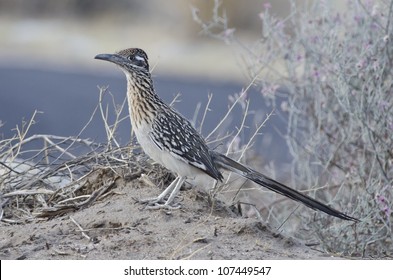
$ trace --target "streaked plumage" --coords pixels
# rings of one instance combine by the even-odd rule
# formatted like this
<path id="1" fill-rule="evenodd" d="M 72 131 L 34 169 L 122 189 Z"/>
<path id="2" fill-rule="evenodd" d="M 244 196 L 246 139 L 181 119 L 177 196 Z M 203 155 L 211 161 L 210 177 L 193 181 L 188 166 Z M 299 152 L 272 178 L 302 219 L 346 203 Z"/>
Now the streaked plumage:
<path id="1" fill-rule="evenodd" d="M 221 182 L 223 176 L 218 168 L 234 172 L 266 188 L 300 202 L 313 209 L 322 211 L 330 215 L 346 220 L 357 221 L 356 219 L 338 211 L 312 198 L 286 186 L 260 173 L 217 152 L 210 150 L 202 137 L 193 127 L 191 123 L 161 100 L 155 92 L 149 70 L 148 57 L 143 50 L 136 48 L 130 48 L 114 54 L 97 54 L 96 59 L 106 60 L 116 64 L 123 70 L 127 79 L 127 92 L 131 121 L 138 141 L 147 155 L 173 172 L 177 174 L 176 178 L 165 191 L 156 198 L 149 201 L 151 208 L 170 207 L 183 182 L 188 178 L 192 178 L 199 174 L 204 173 Z"/>

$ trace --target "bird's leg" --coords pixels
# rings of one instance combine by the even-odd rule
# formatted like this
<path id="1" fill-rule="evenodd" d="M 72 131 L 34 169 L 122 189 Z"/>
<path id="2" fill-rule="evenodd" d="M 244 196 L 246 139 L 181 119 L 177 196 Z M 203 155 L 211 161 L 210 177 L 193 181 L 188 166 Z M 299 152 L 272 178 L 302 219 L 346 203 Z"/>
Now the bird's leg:
<path id="1" fill-rule="evenodd" d="M 166 196 L 172 192 L 175 187 L 177 182 L 180 178 L 181 177 L 176 177 L 168 187 L 158 196 L 154 198 L 150 198 L 138 200 L 140 201 L 138 202 L 151 204 L 160 203 L 164 201 Z"/>
<path id="2" fill-rule="evenodd" d="M 170 205 L 179 191 L 186 178 L 184 177 L 180 177 L 179 175 L 179 179 L 175 187 L 172 191 L 169 197 L 165 203 L 166 206 L 170 206 Z"/>
<path id="3" fill-rule="evenodd" d="M 173 209 L 177 209 L 180 207 L 178 206 L 171 206 L 170 204 L 173 200 L 180 187 L 184 181 L 182 177 L 178 176 L 172 182 L 160 195 L 155 198 L 151 198 L 140 200 L 139 201 L 139 202 L 147 204 L 146 208 L 149 209 L 158 209 L 162 208 Z M 165 202 L 165 198 L 169 195 L 171 195 L 169 197 Z"/>

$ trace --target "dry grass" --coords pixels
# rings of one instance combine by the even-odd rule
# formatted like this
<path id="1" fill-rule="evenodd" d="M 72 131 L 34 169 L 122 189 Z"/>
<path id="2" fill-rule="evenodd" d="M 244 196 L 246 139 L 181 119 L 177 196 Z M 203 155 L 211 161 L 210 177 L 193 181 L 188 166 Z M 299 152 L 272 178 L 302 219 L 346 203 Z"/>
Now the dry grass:
<path id="1" fill-rule="evenodd" d="M 106 88 L 100 88 L 99 103 L 94 113 L 99 112 L 102 118 L 107 134 L 108 141 L 102 145 L 87 139 L 83 139 L 79 136 L 71 137 L 65 137 L 50 135 L 35 135 L 29 136 L 29 130 L 34 123 L 35 113 L 30 121 L 16 128 L 16 135 L 10 139 L 5 139 L 0 142 L 0 163 L 1 221 L 7 223 L 25 223 L 36 219 L 52 217 L 74 211 L 91 205 L 96 201 L 110 195 L 116 185 L 116 180 L 121 177 L 130 180 L 138 178 L 143 174 L 155 173 L 151 176 L 155 182 L 166 183 L 170 175 L 167 170 L 155 165 L 151 165 L 145 155 L 134 151 L 140 148 L 136 145 L 128 145 L 121 148 L 115 136 L 117 127 L 121 120 L 120 115 L 124 108 L 124 103 L 120 106 L 115 106 L 111 109 L 103 107 L 102 99 L 105 94 L 109 94 Z M 108 114 L 115 116 L 113 125 L 108 123 Z"/>
<path id="2" fill-rule="evenodd" d="M 126 99 L 120 105 L 113 103 L 109 106 L 103 103 L 104 95 L 112 96 L 105 86 L 100 89 L 98 104 L 89 121 L 77 136 L 67 137 L 37 134 L 29 136 L 29 130 L 34 123 L 35 113 L 28 122 L 16 127 L 16 135 L 10 139 L 5 139 L 0 142 L 0 151 L 1 221 L 10 224 L 21 224 L 40 219 L 52 218 L 59 215 L 63 215 L 92 205 L 95 201 L 103 199 L 116 191 L 116 181 L 121 178 L 126 181 L 134 180 L 140 178 L 159 186 L 166 186 L 174 176 L 164 168 L 152 163 L 136 144 L 131 144 L 121 147 L 116 137 L 117 128 L 122 121 L 128 121 L 128 115 L 121 117 L 126 109 Z M 260 130 L 269 116 L 261 124 L 256 126 L 251 138 L 246 141 L 240 138 L 241 132 L 248 128 L 244 126 L 244 120 L 249 116 L 248 105 L 245 95 L 250 86 L 231 99 L 231 104 L 227 113 L 215 128 L 207 137 L 209 145 L 216 146 L 224 152 L 240 160 L 245 158 Z M 232 197 L 232 203 L 237 203 L 239 199 L 239 193 L 245 194 L 241 190 L 245 184 L 243 179 L 229 175 L 224 183 L 211 191 L 211 196 L 215 197 L 218 193 L 225 193 Z M 99 115 L 102 120 L 107 137 L 107 143 L 96 143 L 81 136 L 95 114 Z M 236 131 L 229 133 L 221 128 L 238 105 L 243 109 L 243 119 Z M 210 95 L 208 104 L 202 113 L 199 130 L 201 130 L 209 111 L 209 105 L 213 95 Z M 195 112 L 195 123 L 199 116 L 200 104 Z M 176 102 L 177 96 L 172 103 Z"/>

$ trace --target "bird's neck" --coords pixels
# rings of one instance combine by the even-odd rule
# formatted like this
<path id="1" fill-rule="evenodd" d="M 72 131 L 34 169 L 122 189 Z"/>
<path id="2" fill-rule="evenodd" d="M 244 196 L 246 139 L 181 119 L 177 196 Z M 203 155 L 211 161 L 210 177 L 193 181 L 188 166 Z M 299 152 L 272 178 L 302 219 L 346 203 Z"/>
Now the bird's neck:
<path id="1" fill-rule="evenodd" d="M 140 76 L 136 77 L 131 73 L 126 73 L 127 81 L 127 95 L 130 115 L 133 126 L 137 129 L 147 123 L 151 123 L 157 113 L 159 107 L 158 104 L 162 104 L 162 102 L 158 95 L 156 94 L 154 89 L 152 80 L 150 75 L 142 78 Z"/>
<path id="2" fill-rule="evenodd" d="M 153 85 L 153 82 L 150 75 L 147 75 L 143 77 L 136 77 L 136 73 L 130 73 L 126 72 L 127 84 L 127 91 L 129 95 L 134 96 L 138 96 L 138 95 L 145 98 L 151 96 L 158 97 L 155 92 Z"/>

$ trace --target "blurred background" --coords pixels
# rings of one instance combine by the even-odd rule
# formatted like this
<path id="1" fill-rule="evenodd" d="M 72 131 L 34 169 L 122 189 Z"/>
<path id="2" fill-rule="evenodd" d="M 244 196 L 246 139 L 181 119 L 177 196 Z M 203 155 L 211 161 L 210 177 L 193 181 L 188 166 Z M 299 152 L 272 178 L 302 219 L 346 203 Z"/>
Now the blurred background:
<path id="1" fill-rule="evenodd" d="M 98 86 L 108 86 L 118 104 L 125 98 L 125 80 L 122 73 L 111 64 L 93 59 L 96 54 L 112 52 L 130 47 L 139 47 L 147 51 L 152 65 L 156 88 L 160 96 L 169 103 L 180 92 L 180 101 L 174 106 L 189 119 L 196 119 L 196 109 L 206 106 L 209 92 L 214 95 L 203 131 L 205 135 L 214 128 L 227 111 L 229 104 L 229 96 L 241 92 L 248 84 L 241 58 L 236 50 L 223 42 L 201 34 L 201 28 L 192 18 L 192 7 L 198 8 L 200 17 L 207 20 L 211 19 L 214 2 L 210 0 L 177 0 L 165 1 L 153 0 L 145 1 L 123 0 L 0 0 L 0 138 L 7 138 L 15 134 L 14 128 L 29 120 L 34 112 L 38 111 L 34 126 L 29 130 L 29 134 L 77 135 L 89 120 L 98 102 Z M 265 1 L 255 0 L 242 1 L 224 0 L 221 5 L 228 17 L 229 28 L 236 28 L 236 34 L 244 42 L 254 42 L 261 34 L 261 20 L 258 15 L 268 6 L 274 14 L 284 18 L 288 15 L 290 2 L 286 0 Z M 263 134 L 256 144 L 256 150 L 262 154 L 267 161 L 284 162 L 290 160 L 282 136 L 286 132 L 285 121 L 273 116 L 262 130 Z M 266 107 L 258 89 L 251 88 L 248 95 L 253 116 L 249 121 L 250 127 L 272 110 Z M 99 141 L 105 141 L 105 131 L 99 117 L 95 116 L 83 136 Z M 123 145 L 130 140 L 130 126 L 126 119 L 119 130 Z M 233 131 L 241 117 L 238 111 L 223 130 Z"/>
<path id="2" fill-rule="evenodd" d="M 41 66 L 78 68 L 82 67 L 103 70 L 90 58 L 98 52 L 112 51 L 134 46 L 138 46 L 146 50 L 157 65 L 157 72 L 166 74 L 229 80 L 242 81 L 241 63 L 229 47 L 220 42 L 200 35 L 200 26 L 193 21 L 191 9 L 195 7 L 199 10 L 201 18 L 207 20 L 211 18 L 214 0 L 171 0 L 164 3 L 158 0 L 141 1 L 129 0 L 0 0 L 0 46 L 2 63 L 29 65 L 37 66 L 38 62 Z M 224 0 L 221 7 L 227 14 L 230 27 L 236 28 L 236 32 L 243 40 L 249 37 L 253 42 L 261 32 L 261 21 L 258 15 L 264 10 L 267 1 L 249 0 L 245 4 L 235 0 Z M 289 13 L 289 0 L 276 0 L 269 4 L 274 14 L 284 17 Z"/>

